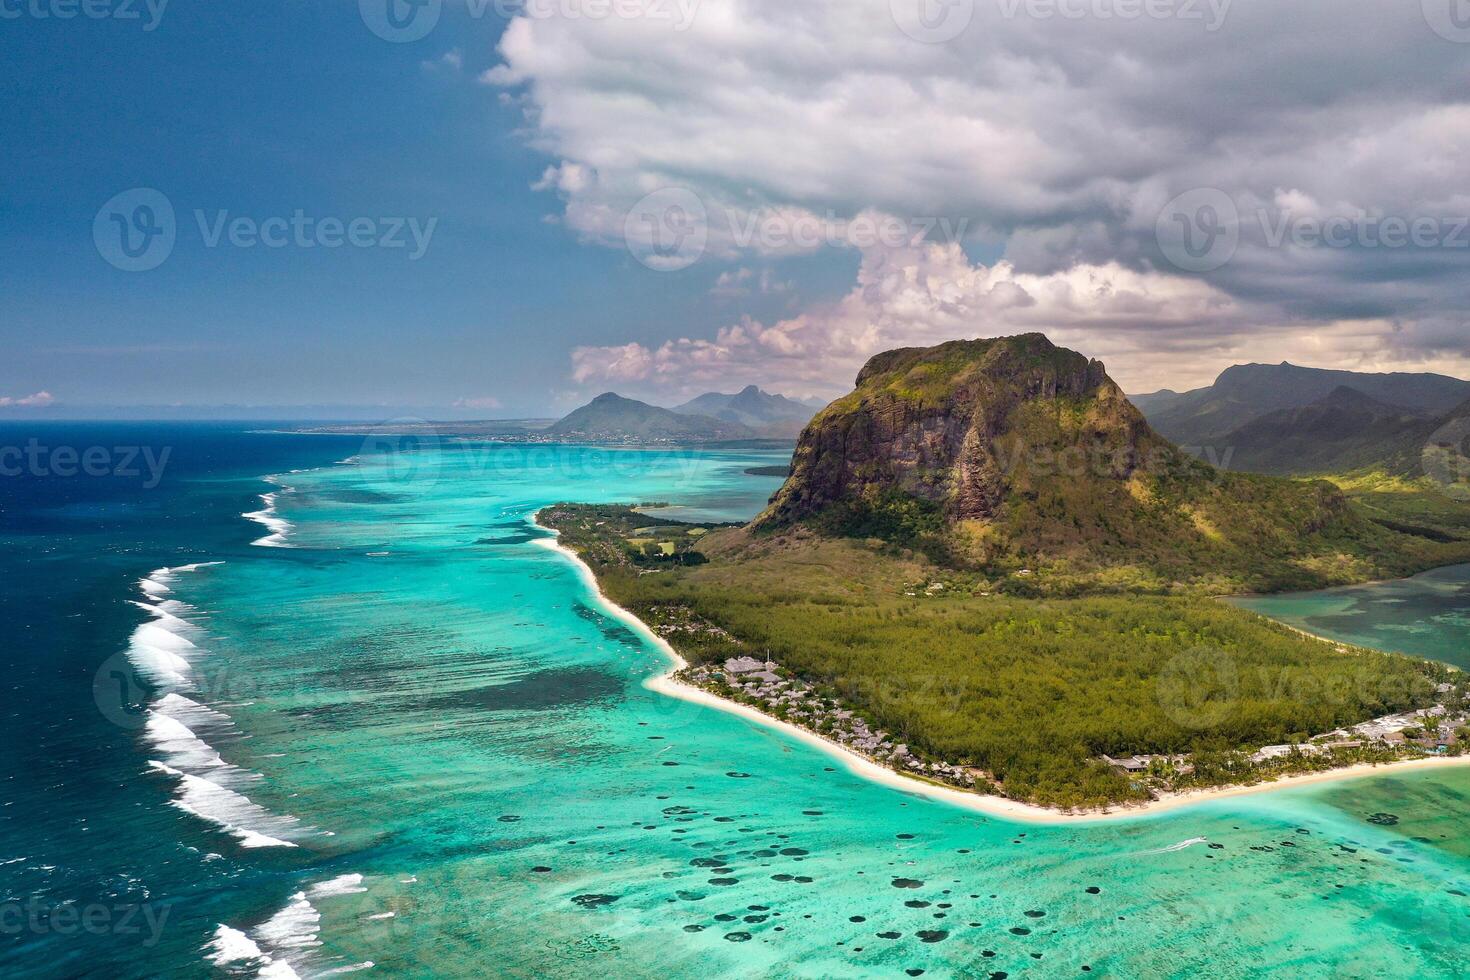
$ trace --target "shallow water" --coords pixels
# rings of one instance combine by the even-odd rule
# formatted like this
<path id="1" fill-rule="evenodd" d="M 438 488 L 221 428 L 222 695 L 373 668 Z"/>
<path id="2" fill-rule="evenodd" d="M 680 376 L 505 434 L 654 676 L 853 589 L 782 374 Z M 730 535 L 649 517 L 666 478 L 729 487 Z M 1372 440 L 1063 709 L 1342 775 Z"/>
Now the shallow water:
<path id="1" fill-rule="evenodd" d="M 1236 604 L 1332 639 L 1364 646 L 1412 654 L 1470 669 L 1470 564 L 1437 569 L 1405 580 L 1312 592 L 1237 599 Z"/>
<path id="2" fill-rule="evenodd" d="M 69 682 L 27 670 L 22 662 L 11 691 L 32 696 L 46 689 L 72 719 L 33 738 L 36 750 L 8 777 L 0 885 L 10 897 L 154 902 L 170 912 L 158 943 L 114 931 L 96 937 L 24 929 L 0 959 L 6 975 L 314 975 L 359 966 L 368 976 L 1461 976 L 1470 924 L 1470 780 L 1464 772 L 1414 774 L 1231 799 L 1131 822 L 1029 827 L 975 814 L 871 784 L 806 744 L 723 712 L 656 695 L 640 685 L 665 667 L 661 654 L 598 608 L 574 567 L 536 542 L 535 508 L 559 500 L 667 501 L 684 517 L 722 521 L 756 512 L 778 482 L 742 470 L 779 461 L 760 455 L 431 445 L 418 453 L 368 453 L 353 464 L 325 465 L 348 454 L 340 445 L 270 442 L 283 463 L 272 485 L 241 472 L 238 462 L 205 466 L 169 492 L 141 499 L 170 515 L 171 549 L 107 539 L 111 574 L 83 589 L 96 611 L 85 630 L 65 632 Z M 92 696 L 92 676 L 109 656 L 131 684 L 148 683 L 147 710 L 127 714 Z M 73 561 L 53 524 L 8 538 L 35 579 L 50 555 Z M 14 625 L 43 608 L 66 619 L 54 588 L 10 609 Z M 166 575 L 154 568 L 223 561 Z"/>

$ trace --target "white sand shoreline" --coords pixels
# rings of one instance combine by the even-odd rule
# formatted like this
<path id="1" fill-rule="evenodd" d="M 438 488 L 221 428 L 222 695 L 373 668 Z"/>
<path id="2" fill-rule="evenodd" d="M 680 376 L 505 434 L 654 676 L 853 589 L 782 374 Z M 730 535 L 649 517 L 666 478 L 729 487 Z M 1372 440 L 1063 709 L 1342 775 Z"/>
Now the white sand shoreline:
<path id="1" fill-rule="evenodd" d="M 1148 802 L 1096 810 L 1069 812 L 939 785 L 899 773 L 814 732 L 776 718 L 757 709 L 677 680 L 673 674 L 690 666 L 674 647 L 634 614 L 613 602 L 602 590 L 591 568 L 573 551 L 560 543 L 557 531 L 541 525 L 532 514 L 533 524 L 558 536 L 538 540 L 534 543 L 567 557 L 607 613 L 656 645 L 672 661 L 668 672 L 645 680 L 644 687 L 660 694 L 731 713 L 804 742 L 842 762 L 850 772 L 896 790 L 1021 823 L 1038 824 L 1062 824 L 1135 819 L 1220 799 L 1395 772 L 1470 764 L 1470 755 L 1457 757 L 1431 757 L 1380 764 L 1365 763 L 1327 771 L 1285 776 L 1273 781 L 1247 785 L 1203 789 L 1165 795 Z"/>

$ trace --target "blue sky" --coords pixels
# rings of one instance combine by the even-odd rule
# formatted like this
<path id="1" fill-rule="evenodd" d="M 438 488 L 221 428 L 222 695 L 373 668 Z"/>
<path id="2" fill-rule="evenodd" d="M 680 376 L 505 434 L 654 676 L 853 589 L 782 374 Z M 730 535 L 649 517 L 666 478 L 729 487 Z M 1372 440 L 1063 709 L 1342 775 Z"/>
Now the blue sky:
<path id="1" fill-rule="evenodd" d="M 60 17 L 81 0 L 0 0 L 0 135 L 0 413 L 497 417 L 554 416 L 606 389 L 665 403 L 752 383 L 797 396 L 838 394 L 868 356 L 888 348 L 1035 330 L 1101 359 L 1129 392 L 1202 385 L 1230 363 L 1287 360 L 1326 367 L 1470 374 L 1470 202 L 1463 174 L 1470 151 L 1470 29 L 1451 17 L 1453 0 L 1388 5 L 1374 0 L 1157 0 L 1144 18 L 1128 0 L 954 0 L 921 13 L 918 0 L 618 0 L 619 16 L 592 15 L 600 0 L 473 0 L 186 3 L 139 0 L 87 0 L 103 17 Z M 393 44 L 368 26 L 390 2 L 400 14 L 439 12 L 424 38 Z M 1383 245 L 1395 222 L 1425 229 L 1411 244 Z M 173 237 L 153 236 L 158 202 L 174 214 Z M 137 261 L 119 251 L 124 230 L 144 247 Z M 352 223 L 357 244 L 321 247 Z M 298 215 L 309 232 L 272 237 Z"/>
<path id="2" fill-rule="evenodd" d="M 414 43 L 388 43 L 368 31 L 353 3 L 196 4 L 175 0 L 151 32 L 140 21 L 24 18 L 0 23 L 8 95 L 0 103 L 0 291 L 5 357 L 0 359 L 0 395 L 19 398 L 44 390 L 68 408 L 111 405 L 382 406 L 473 416 L 557 415 L 576 400 L 567 355 L 573 345 L 660 339 L 673 325 L 700 321 L 728 305 L 707 295 L 720 270 L 712 265 L 673 275 L 648 271 L 623 250 L 588 246 L 554 220 L 561 209 L 555 195 L 531 190 L 550 160 L 527 145 L 523 113 L 475 76 L 492 65 L 504 18 L 447 9 L 431 35 Z M 438 219 L 424 253 L 411 261 L 411 249 L 206 246 L 197 218 L 290 216 L 300 208 L 308 217 Z M 93 244 L 93 218 L 105 201 L 135 186 L 158 189 L 176 209 L 177 241 L 167 259 L 152 271 L 129 273 L 106 264 Z M 853 263 L 837 260 L 834 284 L 844 288 Z"/>

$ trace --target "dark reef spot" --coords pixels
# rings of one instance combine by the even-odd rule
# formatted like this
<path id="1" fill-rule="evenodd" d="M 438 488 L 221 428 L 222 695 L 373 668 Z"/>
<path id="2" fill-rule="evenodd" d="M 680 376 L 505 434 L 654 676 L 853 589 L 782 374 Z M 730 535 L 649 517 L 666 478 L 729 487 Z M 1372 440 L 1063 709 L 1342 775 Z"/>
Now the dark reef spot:
<path id="1" fill-rule="evenodd" d="M 1100 894 L 1101 890 L 1098 886 L 1090 886 L 1085 889 L 1086 894 L 1095 895 Z"/>
<path id="2" fill-rule="evenodd" d="M 909 900 L 904 903 L 907 908 L 920 909 L 929 907 L 931 903 L 923 900 Z"/>
<path id="3" fill-rule="evenodd" d="M 922 942 L 931 944 L 940 942 L 947 938 L 949 933 L 943 930 L 921 930 L 915 934 Z"/>
<path id="4" fill-rule="evenodd" d="M 726 773 L 727 776 L 731 778 L 750 778 L 750 774 L 737 771 L 731 771 Z"/>
<path id="5" fill-rule="evenodd" d="M 505 683 L 440 695 L 415 702 L 414 706 L 431 712 L 477 710 L 501 711 L 550 710 L 608 700 L 621 694 L 625 688 L 624 679 L 593 668 L 574 667 L 535 672 Z"/>
<path id="6" fill-rule="evenodd" d="M 548 873 L 552 871 L 551 867 L 538 865 L 531 868 L 531 871 L 535 873 Z"/>
<path id="7" fill-rule="evenodd" d="M 923 886 L 924 882 L 920 880 L 905 878 L 895 878 L 892 882 L 893 887 L 903 889 L 916 889 Z"/>
<path id="8" fill-rule="evenodd" d="M 1384 826 L 1391 826 L 1396 825 L 1399 821 L 1399 816 L 1390 813 L 1378 812 L 1371 815 L 1367 818 L 1368 822 L 1374 824 Z"/>
<path id="9" fill-rule="evenodd" d="M 572 897 L 572 902 L 583 908 L 595 908 L 609 905 L 617 901 L 621 896 L 598 894 L 585 894 Z"/>
<path id="10" fill-rule="evenodd" d="M 734 942 L 745 942 L 751 940 L 751 936 L 750 932 L 739 931 L 726 934 L 724 938 L 729 941 Z"/>
<path id="11" fill-rule="evenodd" d="M 712 878 L 708 880 L 709 884 L 717 886 L 729 886 L 738 884 L 739 879 L 732 877 L 720 877 L 718 878 Z"/>
<path id="12" fill-rule="evenodd" d="M 795 847 L 789 847 L 781 850 L 779 853 L 786 856 L 804 856 L 809 853 L 807 850 Z"/>
<path id="13" fill-rule="evenodd" d="M 889 940 L 896 940 L 902 937 L 902 932 L 890 931 L 876 933 L 878 938 Z"/>
<path id="14" fill-rule="evenodd" d="M 849 921 L 855 923 L 860 923 L 866 921 L 866 917 L 861 915 L 854 915 L 849 917 Z"/>
<path id="15" fill-rule="evenodd" d="M 699 924 L 690 924 L 683 927 L 683 931 L 690 933 L 697 933 L 703 931 L 706 927 Z"/>
<path id="16" fill-rule="evenodd" d="M 512 823 L 520 821 L 522 818 L 517 815 L 505 814 L 507 815 L 502 815 L 497 818 L 498 822 L 507 823 Z"/>
<path id="17" fill-rule="evenodd" d="M 686 890 L 680 890 L 675 893 L 677 898 L 684 901 L 702 901 L 706 896 L 702 893 Z"/>
<path id="18" fill-rule="evenodd" d="M 1046 912 L 1041 910 L 1029 910 L 1024 913 L 1028 918 L 1041 918 L 1046 916 Z"/>
<path id="19" fill-rule="evenodd" d="M 1019 926 L 1010 928 L 1009 932 L 1014 935 L 1021 936 L 1031 935 L 1031 930 L 1028 928 Z"/>

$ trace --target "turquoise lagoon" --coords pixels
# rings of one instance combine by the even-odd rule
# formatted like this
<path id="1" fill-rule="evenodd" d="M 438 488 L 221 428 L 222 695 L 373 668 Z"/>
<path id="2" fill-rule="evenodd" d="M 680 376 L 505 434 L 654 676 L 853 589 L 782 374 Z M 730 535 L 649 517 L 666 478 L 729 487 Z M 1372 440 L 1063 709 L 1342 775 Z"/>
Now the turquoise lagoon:
<path id="1" fill-rule="evenodd" d="M 244 544 L 213 564 L 143 576 L 136 634 L 114 640 L 154 685 L 148 724 L 136 730 L 135 804 L 176 815 L 175 861 L 196 862 L 206 880 L 175 888 L 167 940 L 107 969 L 107 975 L 310 976 L 355 969 L 364 976 L 649 977 L 1245 977 L 1462 977 L 1470 947 L 1470 773 L 1460 770 L 1370 779 L 1234 798 L 1141 819 L 1058 825 L 1013 823 L 872 784 L 819 750 L 748 720 L 646 691 L 641 682 L 668 668 L 656 647 L 605 613 L 572 562 L 540 544 L 532 513 L 554 500 L 671 502 L 686 519 L 727 519 L 754 514 L 779 482 L 742 471 L 780 461 L 757 453 L 623 451 L 460 443 L 381 453 L 272 477 L 266 500 L 238 525 Z M 47 962 L 19 964 L 46 976 Z"/>

